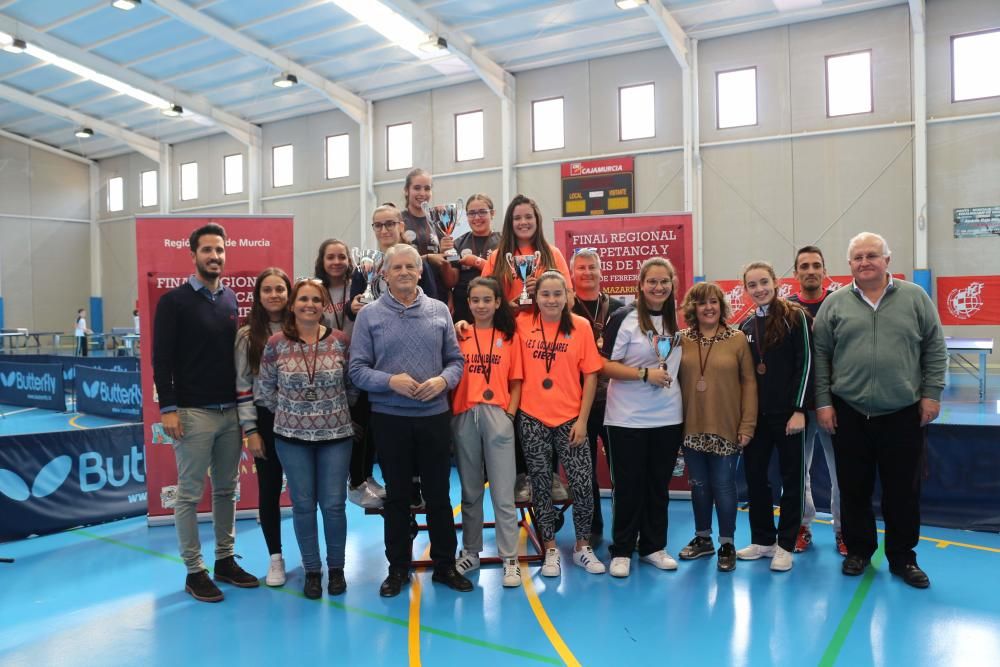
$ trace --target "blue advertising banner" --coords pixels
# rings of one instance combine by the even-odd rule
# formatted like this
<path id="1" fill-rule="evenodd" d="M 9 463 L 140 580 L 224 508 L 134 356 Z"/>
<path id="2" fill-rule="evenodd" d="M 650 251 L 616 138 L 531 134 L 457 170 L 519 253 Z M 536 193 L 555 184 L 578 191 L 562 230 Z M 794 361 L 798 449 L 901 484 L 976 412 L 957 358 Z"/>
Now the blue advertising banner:
<path id="1" fill-rule="evenodd" d="M 145 514 L 147 510 L 145 479 L 146 474 L 141 424 L 56 433 L 22 435 L 0 438 L 0 538 L 0 542 L 45 534 L 80 526 Z"/>
<path id="2" fill-rule="evenodd" d="M 132 357 L 84 357 L 43 354 L 22 354 L 12 355 L 0 354 L 0 362 L 25 363 L 57 363 L 62 364 L 64 387 L 68 392 L 75 388 L 75 367 L 79 365 L 94 368 L 126 372 L 139 372 L 139 359 Z"/>
<path id="3" fill-rule="evenodd" d="M 98 369 L 77 365 L 75 369 L 76 396 L 77 400 L 76 407 L 78 412 L 119 419 L 141 421 L 142 399 L 140 377 L 140 373 Z"/>
<path id="4" fill-rule="evenodd" d="M 62 411 L 66 410 L 63 379 L 63 367 L 59 364 L 31 363 L 0 363 L 0 403 Z"/>

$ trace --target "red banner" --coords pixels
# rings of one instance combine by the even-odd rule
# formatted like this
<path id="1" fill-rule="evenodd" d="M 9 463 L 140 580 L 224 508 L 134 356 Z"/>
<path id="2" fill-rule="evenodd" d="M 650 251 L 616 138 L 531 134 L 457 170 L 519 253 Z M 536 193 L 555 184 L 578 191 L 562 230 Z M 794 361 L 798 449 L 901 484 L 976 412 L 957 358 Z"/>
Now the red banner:
<path id="1" fill-rule="evenodd" d="M 214 221 L 226 228 L 226 264 L 222 282 L 236 292 L 240 320 L 250 311 L 256 277 L 266 266 L 279 266 L 292 276 L 293 256 L 293 220 L 286 216 L 221 216 L 199 217 L 162 215 L 136 217 L 136 228 L 140 319 L 143 324 L 140 341 L 144 428 L 146 451 L 148 510 L 150 518 L 171 515 L 177 480 L 175 459 L 171 446 L 166 443 L 159 418 L 160 412 L 153 382 L 152 364 L 154 312 L 160 297 L 169 290 L 185 283 L 194 270 L 188 238 L 193 230 Z M 237 510 L 254 510 L 257 506 L 257 488 L 253 459 L 245 449 L 241 458 Z M 210 483 L 207 484 L 198 512 L 210 511 Z M 288 504 L 288 498 L 283 496 L 283 504 Z"/>
<path id="2" fill-rule="evenodd" d="M 562 178 L 566 178 L 586 176 L 598 176 L 634 172 L 634 158 L 630 157 L 608 159 L 562 163 L 561 168 Z"/>
<path id="3" fill-rule="evenodd" d="M 938 310 L 942 325 L 1000 325 L 1000 276 L 959 276 L 957 277 L 938 277 L 936 288 Z"/>

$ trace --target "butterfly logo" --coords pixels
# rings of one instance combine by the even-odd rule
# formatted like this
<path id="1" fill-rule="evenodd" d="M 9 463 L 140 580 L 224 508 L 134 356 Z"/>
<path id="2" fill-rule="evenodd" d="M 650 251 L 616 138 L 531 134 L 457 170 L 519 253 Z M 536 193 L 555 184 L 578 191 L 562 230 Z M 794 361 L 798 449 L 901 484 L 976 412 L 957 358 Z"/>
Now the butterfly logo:
<path id="1" fill-rule="evenodd" d="M 12 371 L 6 374 L 0 373 L 0 382 L 6 387 L 11 387 L 14 385 L 16 378 L 16 371 Z"/>
<path id="2" fill-rule="evenodd" d="M 72 458 L 67 455 L 62 455 L 49 462 L 38 472 L 31 487 L 16 473 L 9 470 L 0 468 L 0 493 L 14 501 L 26 501 L 31 497 L 42 498 L 52 494 L 60 488 L 70 474 L 72 466 Z"/>
<path id="3" fill-rule="evenodd" d="M 100 380 L 96 380 L 90 383 L 86 382 L 83 382 L 83 389 L 84 393 L 87 397 L 92 399 L 97 397 L 101 382 Z"/>

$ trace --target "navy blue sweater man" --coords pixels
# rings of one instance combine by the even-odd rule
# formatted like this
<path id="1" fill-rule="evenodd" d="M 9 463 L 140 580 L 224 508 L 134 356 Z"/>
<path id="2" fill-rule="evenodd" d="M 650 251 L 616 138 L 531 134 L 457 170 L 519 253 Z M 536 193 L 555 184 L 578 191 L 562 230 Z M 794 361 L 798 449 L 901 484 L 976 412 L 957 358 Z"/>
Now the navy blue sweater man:
<path id="1" fill-rule="evenodd" d="M 236 407 L 234 344 L 237 326 L 237 301 L 233 291 L 220 283 L 225 261 L 225 230 L 215 223 L 195 229 L 189 240 L 195 271 L 186 283 L 165 294 L 158 303 L 154 320 L 153 369 L 163 428 L 173 441 L 178 475 L 175 521 L 181 555 L 188 572 L 184 589 L 199 601 L 219 602 L 224 595 L 209 577 L 202 557 L 197 522 L 197 506 L 203 494 L 206 474 L 212 475 L 212 513 L 216 540 L 214 574 L 215 580 L 246 588 L 259 586 L 257 578 L 243 570 L 234 560 L 235 522 L 235 496 L 242 445 Z"/>

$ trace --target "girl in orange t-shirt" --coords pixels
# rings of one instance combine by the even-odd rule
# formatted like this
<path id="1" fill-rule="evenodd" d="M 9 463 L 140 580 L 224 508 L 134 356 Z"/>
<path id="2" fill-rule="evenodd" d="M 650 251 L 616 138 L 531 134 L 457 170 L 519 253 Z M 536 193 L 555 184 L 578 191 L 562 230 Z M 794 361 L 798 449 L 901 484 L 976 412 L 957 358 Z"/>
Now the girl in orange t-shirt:
<path id="1" fill-rule="evenodd" d="M 503 585 L 507 587 L 520 586 L 521 580 L 517 557 L 518 525 L 514 501 L 515 467 L 515 442 L 513 421 L 518 409 L 523 375 L 520 340 L 515 330 L 513 312 L 504 300 L 499 284 L 491 278 L 476 277 L 469 284 L 468 303 L 474 322 L 468 336 L 458 344 L 465 360 L 464 373 L 452 396 L 453 416 L 451 424 L 462 491 L 462 532 L 463 546 L 455 567 L 464 574 L 479 567 L 479 553 L 483 547 L 484 461 L 490 481 L 490 494 L 494 510 L 497 548 L 504 564 Z"/>
<path id="2" fill-rule="evenodd" d="M 543 235 L 541 213 L 535 201 L 519 193 L 512 200 L 506 210 L 499 243 L 495 251 L 491 252 L 483 266 L 481 275 L 494 277 L 503 288 L 505 298 L 515 310 L 531 312 L 531 303 L 521 307 L 519 303 L 522 287 L 526 287 L 529 296 L 534 296 L 537 283 L 536 275 L 548 270 L 556 270 L 564 276 L 567 284 L 572 282 L 571 274 L 564 258 L 558 248 L 547 243 Z M 540 256 L 540 263 L 526 281 L 515 275 L 505 258 L 508 253 L 514 256 L 534 254 L 537 250 Z"/>
<path id="3" fill-rule="evenodd" d="M 542 576 L 557 576 L 561 573 L 560 558 L 554 537 L 555 514 L 551 497 L 553 452 L 557 453 L 567 475 L 574 498 L 573 515 L 576 538 L 573 562 L 594 574 L 604 573 L 606 567 L 597 558 L 589 544 L 593 511 L 592 468 L 586 428 L 597 385 L 597 374 L 604 367 L 586 318 L 571 314 L 568 303 L 568 288 L 566 279 L 558 271 L 545 271 L 536 282 L 536 305 L 532 313 L 521 313 L 517 319 L 517 332 L 521 339 L 524 376 L 517 426 L 531 482 L 537 525 L 545 550 L 544 563 L 541 569 Z"/>

